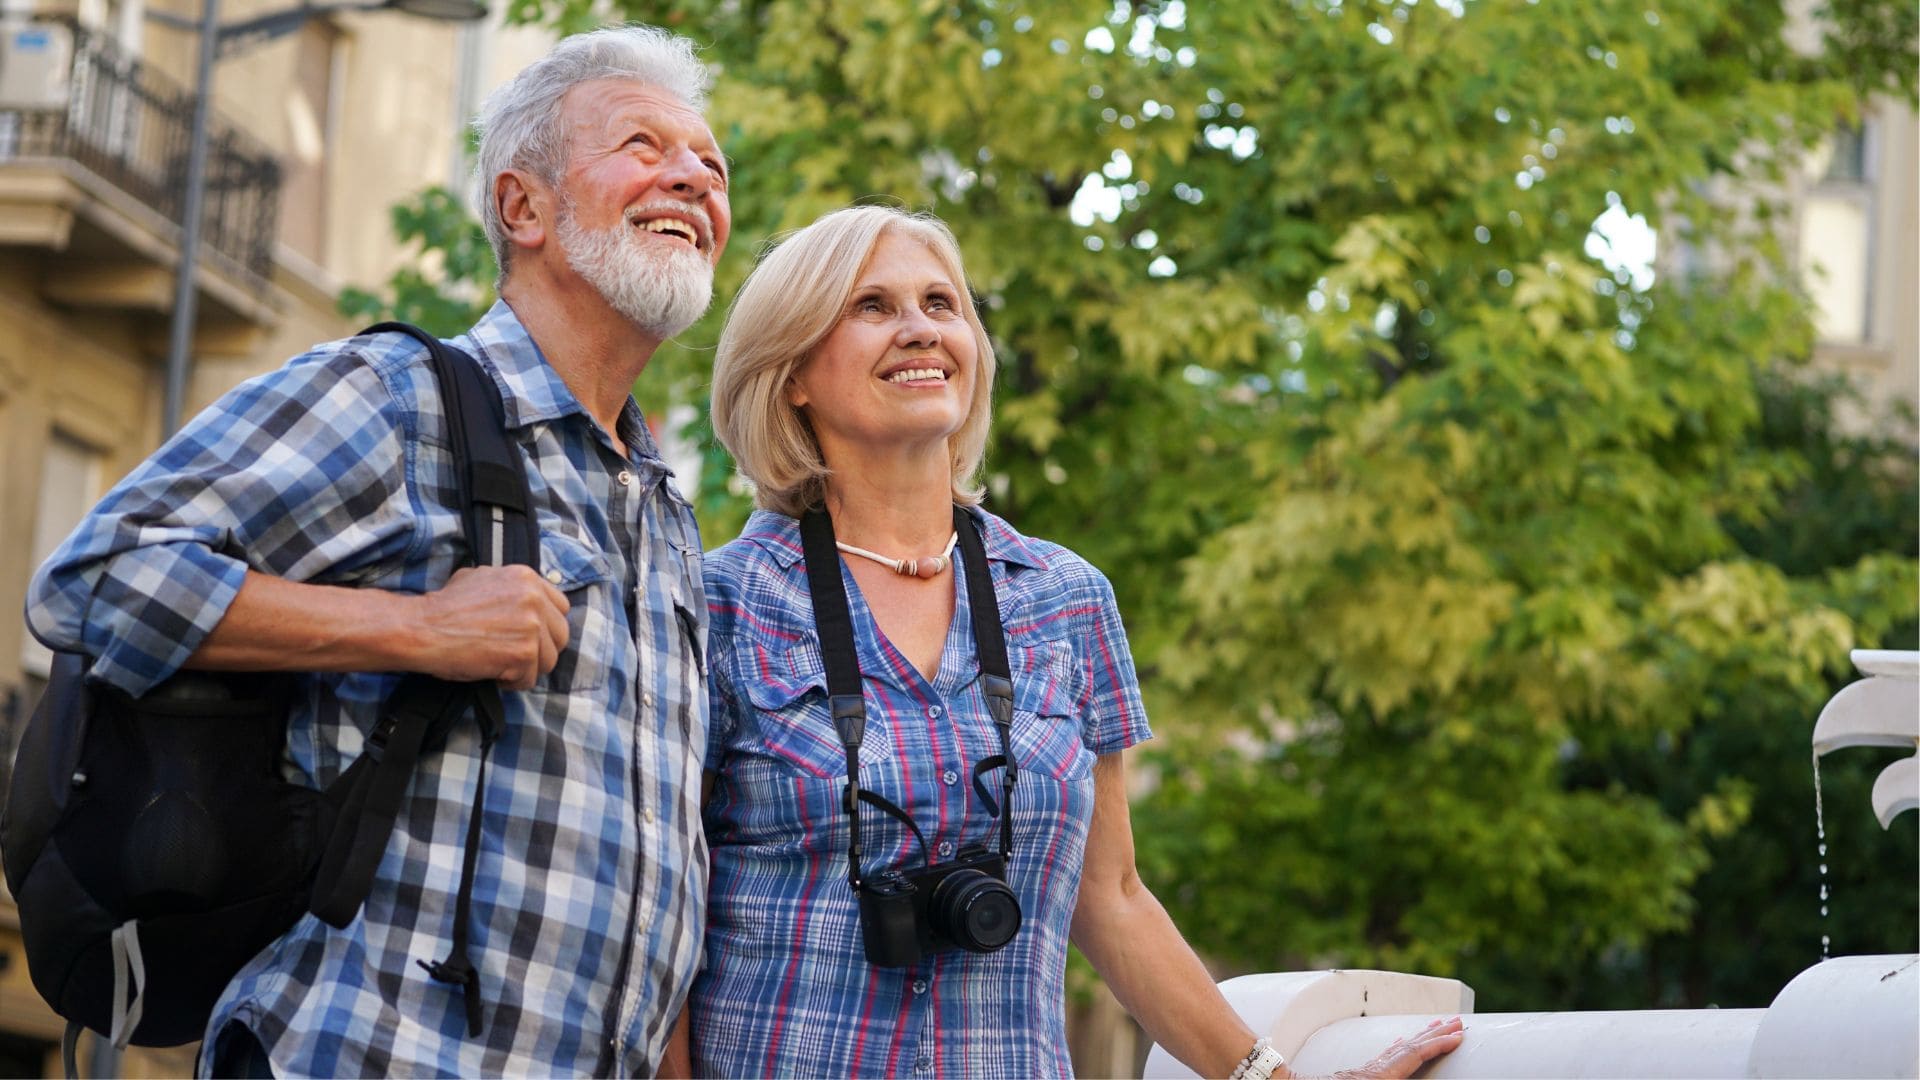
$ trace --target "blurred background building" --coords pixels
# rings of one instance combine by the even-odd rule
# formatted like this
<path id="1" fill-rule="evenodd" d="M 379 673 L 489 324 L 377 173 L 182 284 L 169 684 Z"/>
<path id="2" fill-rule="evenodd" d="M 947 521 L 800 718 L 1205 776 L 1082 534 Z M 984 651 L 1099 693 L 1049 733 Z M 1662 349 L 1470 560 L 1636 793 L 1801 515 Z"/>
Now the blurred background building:
<path id="1" fill-rule="evenodd" d="M 1868 415 L 1853 415 L 1853 423 L 1874 423 L 1874 412 L 1899 402 L 1912 407 L 1920 397 L 1920 239 L 1920 119 L 1907 103 L 1882 98 L 1864 115 L 1858 127 L 1839 130 L 1806 172 L 1796 201 L 1795 249 L 1814 303 L 1818 365 L 1853 377 L 1862 391 Z"/>
<path id="2" fill-rule="evenodd" d="M 0 750 L 10 762 L 15 734 L 37 700 L 48 659 L 19 619 L 30 573 L 111 484 L 158 445 L 196 63 L 196 36 L 152 16 L 198 20 L 199 6 L 183 0 L 82 0 L 77 5 L 0 0 L 0 406 L 0 612 Z M 498 11 L 482 22 L 453 24 L 385 12 L 319 11 L 276 40 L 240 41 L 218 65 L 210 123 L 195 332 L 183 415 L 190 416 L 234 384 L 318 343 L 357 329 L 334 306 L 343 284 L 381 282 L 403 258 L 390 226 L 389 207 L 432 183 L 462 189 L 467 171 L 465 126 L 486 91 L 545 49 L 550 31 L 503 29 Z M 0 901 L 0 1076 L 58 1075 L 59 1022 L 33 992 L 13 929 L 10 899 Z M 124 1075 L 188 1075 L 187 1051 L 127 1055 Z M 222 7 L 223 24 L 234 25 L 289 6 L 286 0 L 238 0 Z"/>

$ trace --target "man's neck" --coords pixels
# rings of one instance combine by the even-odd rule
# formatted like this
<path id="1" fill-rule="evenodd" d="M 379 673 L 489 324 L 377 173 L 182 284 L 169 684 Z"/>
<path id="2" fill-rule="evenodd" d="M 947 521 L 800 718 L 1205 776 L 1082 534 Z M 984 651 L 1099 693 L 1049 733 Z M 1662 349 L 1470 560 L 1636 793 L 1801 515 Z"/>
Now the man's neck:
<path id="1" fill-rule="evenodd" d="M 610 307 L 597 291 L 577 279 L 563 284 L 536 270 L 523 275 L 517 273 L 502 285 L 501 295 L 554 370 L 595 421 L 625 453 L 626 448 L 616 424 L 630 396 L 632 386 L 647 365 L 660 343 Z"/>

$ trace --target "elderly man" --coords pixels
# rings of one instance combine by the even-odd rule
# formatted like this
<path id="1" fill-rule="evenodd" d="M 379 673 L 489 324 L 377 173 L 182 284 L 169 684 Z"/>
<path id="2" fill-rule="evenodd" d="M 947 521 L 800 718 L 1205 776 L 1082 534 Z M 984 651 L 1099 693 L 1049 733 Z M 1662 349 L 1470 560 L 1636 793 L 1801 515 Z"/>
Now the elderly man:
<path id="1" fill-rule="evenodd" d="M 440 395 L 424 348 L 399 334 L 368 336 L 323 345 L 227 394 L 113 490 L 39 573 L 30 591 L 29 627 L 48 646 L 94 656 L 93 676 L 138 695 L 181 668 L 302 672 L 289 723 L 290 769 L 313 785 L 328 784 L 362 749 L 362 737 L 402 672 L 501 683 L 508 725 L 483 773 L 474 725 L 458 726 L 444 751 L 423 756 L 361 916 L 339 931 L 310 916 L 240 971 L 212 1014 L 200 1068 L 215 1075 L 464 1075 L 647 1074 L 655 1068 L 697 962 L 707 866 L 697 809 L 706 699 L 700 683 L 705 616 L 696 526 L 628 392 L 658 346 L 702 315 L 730 225 L 726 164 L 701 113 L 709 77 L 688 42 L 649 28 L 619 28 L 569 38 L 491 97 L 482 116 L 479 174 L 485 227 L 501 264 L 500 301 L 455 344 L 476 358 L 499 388 L 511 439 L 521 447 L 539 528 L 540 565 L 454 569 L 464 547 Z M 471 1036 L 462 993 L 416 964 L 446 955 L 456 932 L 455 895 L 476 775 L 488 788 L 467 930 L 486 1008 L 480 1035 Z"/>

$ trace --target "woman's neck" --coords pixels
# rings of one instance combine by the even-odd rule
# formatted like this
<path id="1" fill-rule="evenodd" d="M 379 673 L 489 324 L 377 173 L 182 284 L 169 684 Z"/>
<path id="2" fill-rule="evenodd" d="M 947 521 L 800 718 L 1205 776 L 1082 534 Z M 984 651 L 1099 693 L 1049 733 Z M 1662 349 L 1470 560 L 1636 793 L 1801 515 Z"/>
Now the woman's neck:
<path id="1" fill-rule="evenodd" d="M 832 472 L 826 485 L 825 502 L 834 523 L 836 539 L 893 557 L 910 558 L 942 552 L 953 530 L 950 467 L 944 449 L 938 459 L 864 461 L 846 468 L 829 461 Z"/>

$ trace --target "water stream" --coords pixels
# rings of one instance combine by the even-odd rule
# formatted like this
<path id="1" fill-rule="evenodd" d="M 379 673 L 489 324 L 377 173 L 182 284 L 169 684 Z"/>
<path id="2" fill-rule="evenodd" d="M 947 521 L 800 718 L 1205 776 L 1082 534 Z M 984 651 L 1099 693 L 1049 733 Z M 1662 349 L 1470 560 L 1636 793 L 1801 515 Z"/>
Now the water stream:
<path id="1" fill-rule="evenodd" d="M 1815 751 L 1812 758 L 1820 882 L 1819 888 L 1821 927 L 1821 961 L 1830 959 L 1831 942 L 1828 927 L 1830 892 L 1828 881 L 1827 846 L 1825 838 L 1822 792 L 1820 779 L 1819 752 Z"/>

